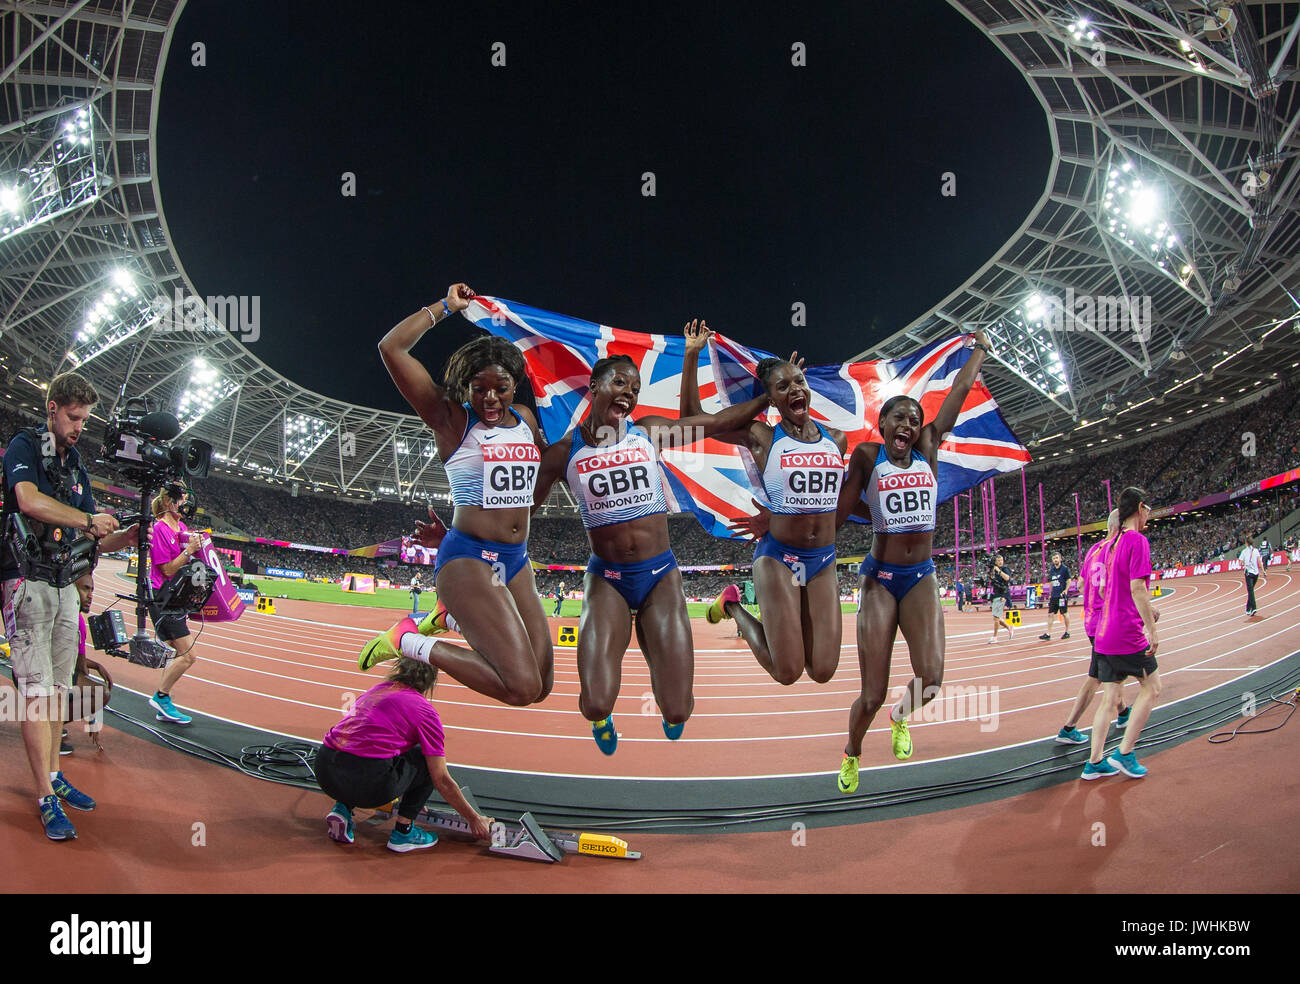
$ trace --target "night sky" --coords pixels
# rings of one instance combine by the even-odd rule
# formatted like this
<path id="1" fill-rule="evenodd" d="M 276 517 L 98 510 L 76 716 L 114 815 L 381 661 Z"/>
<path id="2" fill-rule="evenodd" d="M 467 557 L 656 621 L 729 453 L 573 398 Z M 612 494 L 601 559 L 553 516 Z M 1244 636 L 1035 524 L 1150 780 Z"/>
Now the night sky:
<path id="1" fill-rule="evenodd" d="M 331 397 L 406 412 L 378 357 L 376 343 L 389 327 L 460 280 L 486 293 L 633 330 L 676 333 L 692 315 L 747 344 L 783 353 L 796 346 L 814 363 L 843 361 L 921 315 L 976 271 L 1023 221 L 1042 192 L 1051 155 L 1046 120 L 1023 78 L 979 32 L 944 2 L 799 6 L 760 3 L 619 5 L 260 3 L 190 0 L 179 22 L 163 78 L 156 163 L 173 246 L 201 295 L 260 295 L 261 335 L 251 351 L 296 382 Z M 459 317 L 427 335 L 415 351 L 434 371 L 474 330 Z M 806 304 L 808 327 L 791 328 L 793 303 Z M 940 195 L 945 171 L 956 173 L 957 196 Z M 192 66 L 192 43 L 205 44 L 206 67 Z M 347 171 L 356 173 L 356 197 L 340 194 Z M 805 45 L 806 67 L 792 66 L 794 43 Z M 492 65 L 494 42 L 505 44 L 505 67 Z M 655 173 L 655 197 L 641 194 L 646 171 Z"/>

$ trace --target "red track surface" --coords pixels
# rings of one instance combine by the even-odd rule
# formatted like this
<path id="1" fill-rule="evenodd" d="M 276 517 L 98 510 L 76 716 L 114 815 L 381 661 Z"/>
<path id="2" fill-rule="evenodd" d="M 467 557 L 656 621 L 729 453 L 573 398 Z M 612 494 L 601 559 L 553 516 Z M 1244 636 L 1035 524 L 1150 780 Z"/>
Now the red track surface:
<path id="1" fill-rule="evenodd" d="M 634 647 L 625 658 L 622 692 L 614 713 L 622 736 L 616 756 L 601 755 L 577 710 L 578 681 L 573 649 L 557 647 L 555 692 L 541 705 L 521 709 L 499 705 L 444 676 L 433 698 L 447 729 L 448 759 L 455 764 L 505 770 L 615 777 L 729 777 L 831 772 L 838 768 L 849 706 L 857 693 L 858 677 L 853 616 L 844 617 L 845 646 L 839 671 L 827 685 L 804 680 L 789 688 L 778 686 L 762 671 L 728 622 L 716 627 L 696 619 L 696 706 L 682 739 L 672 744 L 663 738 L 643 659 Z M 208 625 L 198 642 L 199 661 L 173 691 L 178 706 L 317 741 L 340 716 L 347 701 L 380 680 L 380 671 L 358 672 L 355 657 L 363 641 L 394 622 L 395 611 L 280 600 L 276 616 L 249 611 L 238 623 Z M 948 648 L 943 694 L 913 723 L 914 761 L 957 755 L 1043 738 L 1060 728 L 1089 660 L 1079 610 L 1074 608 L 1071 640 L 1039 641 L 1046 614 L 1034 610 L 1012 642 L 987 643 L 991 622 L 988 613 L 947 613 Z M 1300 574 L 1275 569 L 1257 593 L 1261 616 L 1244 617 L 1244 588 L 1238 576 L 1214 575 L 1179 580 L 1174 594 L 1156 602 L 1162 615 L 1159 657 L 1163 705 L 1219 685 L 1293 651 L 1300 634 Z M 894 765 L 883 711 L 864 746 L 863 767 Z M 114 659 L 111 668 L 117 682 L 146 693 L 156 687 L 157 673 Z M 897 642 L 890 688 L 902 688 L 911 677 L 905 642 Z M 101 575 L 97 584 L 96 611 L 120 589 L 121 579 Z M 553 627 L 577 621 L 553 619 Z"/>
<path id="2" fill-rule="evenodd" d="M 325 796 L 253 779 L 109 729 L 102 756 L 73 728 L 74 756 L 63 761 L 75 783 L 98 799 L 95 813 L 75 815 L 79 839 L 52 845 L 41 832 L 16 727 L 0 729 L 0 850 L 6 865 L 0 891 L 155 892 L 647 892 L 1290 892 L 1300 883 L 1300 865 L 1291 844 L 1300 815 L 1295 722 L 1289 728 L 1216 746 L 1198 739 L 1143 758 L 1153 770 L 1148 779 L 1066 783 L 999 801 L 874 823 L 791 831 L 713 835 L 628 834 L 640 862 L 571 856 L 554 866 L 491 857 L 483 847 L 443 840 L 434 851 L 400 857 L 382 849 L 389 827 L 358 823 L 356 846 L 335 845 L 324 836 Z M 794 770 L 829 771 L 838 757 L 840 723 L 856 681 L 852 650 L 832 684 L 779 689 L 739 653 L 701 655 L 700 693 L 699 712 L 679 744 L 654 737 L 658 721 L 637 716 L 640 681 L 631 682 L 622 728 L 632 737 L 612 760 L 598 755 L 573 708 L 573 654 L 561 653 L 558 691 L 544 710 L 500 709 L 447 682 L 439 693 L 454 761 L 506 768 L 523 759 L 558 770 L 619 774 L 669 764 L 678 775 L 769 773 L 774 761 L 790 761 Z M 204 659 L 180 690 L 183 704 L 273 729 L 317 738 L 336 717 L 341 693 L 363 689 L 369 678 L 348 668 L 356 643 L 392 618 L 389 612 L 281 602 L 282 616 L 257 616 L 203 635 Z M 1167 701 L 1199 691 L 1283 655 L 1297 644 L 1300 596 L 1295 577 L 1278 570 L 1259 594 L 1263 618 L 1247 622 L 1237 579 L 1211 576 L 1185 581 L 1162 603 L 1162 673 Z M 972 721 L 918 725 L 917 759 L 1040 737 L 1057 728 L 1085 662 L 1060 644 L 1038 643 L 1042 615 L 1011 645 L 986 646 L 988 614 L 950 615 L 949 680 L 1000 686 L 999 730 L 984 732 Z M 157 675 L 115 659 L 113 669 L 121 682 L 147 691 Z M 700 647 L 735 649 L 725 630 L 700 626 Z M 749 733 L 773 722 L 767 734 L 828 736 L 753 742 Z M 888 742 L 879 734 L 866 751 L 871 762 L 886 762 Z M 326 631 L 289 617 L 368 626 Z M 473 728 L 523 731 L 543 737 L 504 739 Z M 112 578 L 100 578 L 100 601 L 110 600 Z M 738 708 L 743 717 L 708 717 Z M 715 740 L 731 734 L 744 745 Z"/>

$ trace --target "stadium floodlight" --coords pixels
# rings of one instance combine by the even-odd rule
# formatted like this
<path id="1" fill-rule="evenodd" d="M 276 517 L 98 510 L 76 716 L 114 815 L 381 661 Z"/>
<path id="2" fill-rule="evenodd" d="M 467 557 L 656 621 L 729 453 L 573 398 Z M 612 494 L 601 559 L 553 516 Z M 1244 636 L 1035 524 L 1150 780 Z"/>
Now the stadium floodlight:
<path id="1" fill-rule="evenodd" d="M 74 334 L 73 343 L 65 359 L 76 369 L 134 336 L 158 318 L 154 307 L 143 298 L 133 275 L 128 269 L 119 267 L 104 276 L 112 285 L 96 296 L 87 309 L 82 326 Z"/>
<path id="2" fill-rule="evenodd" d="M 218 369 L 201 356 L 197 356 L 192 360 L 190 381 L 178 398 L 176 414 L 183 431 L 190 429 L 205 417 L 213 408 L 227 399 L 240 389 L 239 384 L 228 378 Z"/>
<path id="3" fill-rule="evenodd" d="M 334 430 L 333 426 L 323 419 L 299 413 L 291 416 L 286 414 L 284 422 L 284 444 L 286 460 L 295 463 L 303 462 L 309 459 Z"/>
<path id="4" fill-rule="evenodd" d="M 0 243 L 35 226 L 82 207 L 98 199 L 102 193 L 93 115 L 82 105 L 74 105 L 23 128 L 23 139 L 15 141 L 0 152 Z"/>
<path id="5" fill-rule="evenodd" d="M 1169 219 L 1170 192 L 1161 182 L 1145 175 L 1128 160 L 1107 170 L 1105 187 L 1100 196 L 1099 228 L 1160 268 L 1172 270 L 1179 257 L 1187 258 L 1180 237 Z M 1179 266 L 1179 280 L 1186 286 L 1195 274 L 1195 266 L 1185 262 Z"/>

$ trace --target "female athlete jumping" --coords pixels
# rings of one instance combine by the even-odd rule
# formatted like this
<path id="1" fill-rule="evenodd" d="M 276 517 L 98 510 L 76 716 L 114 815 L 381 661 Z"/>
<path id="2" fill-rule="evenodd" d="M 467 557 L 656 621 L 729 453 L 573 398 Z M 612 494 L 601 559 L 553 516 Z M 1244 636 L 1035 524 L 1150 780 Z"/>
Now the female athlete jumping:
<path id="1" fill-rule="evenodd" d="M 365 646 L 358 661 L 362 669 L 404 655 L 438 667 L 472 690 L 514 706 L 543 701 L 553 685 L 553 655 L 546 618 L 536 588 L 526 544 L 543 439 L 531 410 L 514 402 L 516 388 L 526 373 L 520 350 L 502 339 L 487 335 L 465 344 L 451 356 L 444 373 L 446 388 L 439 386 L 409 351 L 434 324 L 468 306 L 475 293 L 463 283 L 451 285 L 446 298 L 407 317 L 380 341 L 380 353 L 400 392 L 433 431 L 451 486 L 455 509 L 450 529 L 440 543 L 435 565 L 436 608 L 417 626 L 409 616 Z M 470 649 L 427 637 L 448 631 L 460 631 Z"/>
<path id="2" fill-rule="evenodd" d="M 732 617 L 762 668 L 783 686 L 795 683 L 807 668 L 810 677 L 821 684 L 830 680 L 839 664 L 842 624 L 835 560 L 836 509 L 844 470 L 845 434 L 810 419 L 811 393 L 799 363 L 767 357 L 758 364 L 757 373 L 771 405 L 782 415 L 776 428 L 761 420 L 750 420 L 743 429 L 719 435 L 717 439 L 748 447 L 760 475 L 763 492 L 771 506 L 770 531 L 759 540 L 754 554 L 753 581 L 762 621 L 741 605 L 738 587 L 730 584 L 709 609 L 706 617 L 713 623 Z M 713 334 L 702 321 L 686 325 L 687 346 L 682 378 L 681 417 L 702 414 L 697 379 L 698 355 Z"/>
<path id="3" fill-rule="evenodd" d="M 590 722 L 597 745 L 606 755 L 615 753 L 618 738 L 611 713 L 620 688 L 622 660 L 630 640 L 634 611 L 636 636 L 650 670 L 652 691 L 662 713 L 665 736 L 676 741 L 693 709 L 693 644 L 680 573 L 669 544 L 666 501 L 658 465 L 658 447 L 685 445 L 701 434 L 708 436 L 741 428 L 768 404 L 766 395 L 714 416 L 693 416 L 675 421 L 657 415 L 631 421 L 642 383 L 634 361 L 624 354 L 598 360 L 590 376 L 590 409 L 580 425 L 544 451 L 536 491 L 536 504 L 544 502 L 555 480 L 564 480 L 576 498 L 592 550 L 585 577 L 577 647 L 581 713 Z"/>
<path id="4" fill-rule="evenodd" d="M 862 688 L 850 711 L 849 733 L 839 777 L 839 790 L 849 794 L 857 789 L 862 740 L 886 695 L 895 635 L 900 629 L 907 643 L 915 676 L 890 714 L 893 750 L 898 759 L 908 759 L 913 751 L 906 718 L 936 696 L 942 681 L 946 641 L 934 565 L 931 556 L 938 490 L 936 473 L 939 445 L 954 424 L 990 348 L 983 330 L 974 334 L 974 350 L 956 377 L 934 420 L 926 425 L 921 405 L 912 397 L 896 396 L 884 402 L 877 425 L 884 443 L 860 443 L 852 453 L 839 501 L 837 523 L 843 523 L 862 497 L 870 509 L 874 534 L 871 551 L 861 566 L 861 601 L 856 623 Z"/>

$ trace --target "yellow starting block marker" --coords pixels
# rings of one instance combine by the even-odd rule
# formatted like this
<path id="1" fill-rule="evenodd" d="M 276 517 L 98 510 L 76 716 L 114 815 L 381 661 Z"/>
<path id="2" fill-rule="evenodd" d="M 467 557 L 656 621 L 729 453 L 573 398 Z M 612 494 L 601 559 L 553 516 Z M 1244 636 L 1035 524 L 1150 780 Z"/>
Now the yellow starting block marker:
<path id="1" fill-rule="evenodd" d="M 1157 598 L 1163 595 L 1162 587 L 1158 586 L 1151 590 L 1151 598 Z"/>
<path id="2" fill-rule="evenodd" d="M 629 854 L 628 843 L 611 835 L 584 833 L 578 835 L 578 853 L 609 857 L 627 858 Z"/>
<path id="3" fill-rule="evenodd" d="M 270 614 L 276 614 L 275 607 L 272 599 L 264 595 L 258 595 L 256 603 L 256 611 Z"/>
<path id="4" fill-rule="evenodd" d="M 576 646 L 577 638 L 577 631 L 576 626 L 568 625 L 570 626 L 559 626 L 557 633 L 556 644 L 563 646 Z"/>
<path id="5" fill-rule="evenodd" d="M 1015 626 L 1020 626 L 1022 623 L 1020 610 L 1016 609 L 1011 609 L 1006 612 L 1006 621 L 1008 625 Z"/>

